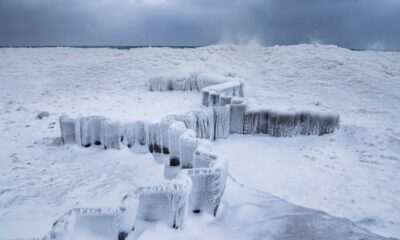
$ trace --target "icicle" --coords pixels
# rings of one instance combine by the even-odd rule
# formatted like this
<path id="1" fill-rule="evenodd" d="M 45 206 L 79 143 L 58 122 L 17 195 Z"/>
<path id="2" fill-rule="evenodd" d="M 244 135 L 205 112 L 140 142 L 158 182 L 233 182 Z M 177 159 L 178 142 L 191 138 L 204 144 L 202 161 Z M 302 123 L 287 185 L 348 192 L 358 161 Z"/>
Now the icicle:
<path id="1" fill-rule="evenodd" d="M 149 149 L 150 153 L 162 153 L 161 135 L 160 124 L 158 123 L 151 123 L 153 124 L 148 124 L 149 144 Z"/>
<path id="2" fill-rule="evenodd" d="M 160 77 L 156 77 L 149 79 L 149 87 L 148 85 L 149 91 L 168 91 L 172 90 L 172 84 L 171 79 L 167 79 Z"/>
<path id="3" fill-rule="evenodd" d="M 205 109 L 207 110 L 200 111 L 196 111 L 192 112 L 196 117 L 196 129 L 197 137 L 199 138 L 203 138 L 214 139 L 214 130 L 215 132 L 214 125 L 214 114 L 212 109 Z"/>
<path id="4" fill-rule="evenodd" d="M 81 132 L 80 119 L 77 119 L 75 125 L 75 142 L 78 146 L 82 146 L 82 142 L 81 138 L 82 140 Z"/>
<path id="5" fill-rule="evenodd" d="M 202 89 L 201 91 L 202 97 L 202 104 L 205 106 L 209 106 L 209 102 L 210 92 L 207 90 Z"/>
<path id="6" fill-rule="evenodd" d="M 262 110 L 260 111 L 259 122 L 259 133 L 268 134 L 268 125 L 269 111 L 267 110 Z"/>
<path id="7" fill-rule="evenodd" d="M 220 94 L 219 93 L 211 92 L 210 93 L 209 98 L 209 102 L 208 106 L 213 106 L 211 107 L 218 106 L 219 106 L 220 102 L 219 100 L 220 96 Z"/>
<path id="8" fill-rule="evenodd" d="M 296 132 L 296 124 L 297 120 L 295 112 L 271 112 L 269 117 L 268 126 L 269 134 L 276 137 L 288 137 L 293 136 Z"/>
<path id="9" fill-rule="evenodd" d="M 329 133 L 333 133 L 336 128 L 338 128 L 339 124 L 339 115 L 335 114 L 322 113 L 321 115 L 320 113 L 319 135 L 327 134 Z"/>
<path id="10" fill-rule="evenodd" d="M 135 146 L 136 140 L 135 128 L 135 124 L 133 123 L 127 123 L 121 126 L 121 142 L 129 148 Z"/>
<path id="11" fill-rule="evenodd" d="M 260 112 L 251 110 L 252 111 L 247 111 L 245 115 L 244 126 L 244 134 L 256 134 L 260 133 Z"/>
<path id="12" fill-rule="evenodd" d="M 213 108 L 214 113 L 215 129 L 215 139 L 223 138 L 227 138 L 229 136 L 230 124 L 230 109 L 229 105 L 224 107 L 217 107 Z"/>
<path id="13" fill-rule="evenodd" d="M 134 127 L 134 143 L 133 148 L 134 152 L 139 153 L 147 153 L 149 150 L 148 144 L 149 140 L 148 129 L 148 124 L 143 121 L 136 121 L 133 123 Z"/>
<path id="14" fill-rule="evenodd" d="M 230 96 L 220 96 L 220 106 L 225 106 L 231 103 L 231 101 L 232 97 Z"/>

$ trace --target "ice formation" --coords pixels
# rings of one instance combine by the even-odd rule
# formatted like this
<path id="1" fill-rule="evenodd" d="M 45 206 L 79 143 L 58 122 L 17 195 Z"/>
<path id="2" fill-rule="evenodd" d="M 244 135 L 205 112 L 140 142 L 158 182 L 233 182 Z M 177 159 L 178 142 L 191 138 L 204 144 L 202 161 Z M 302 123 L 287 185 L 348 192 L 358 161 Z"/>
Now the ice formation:
<path id="1" fill-rule="evenodd" d="M 153 91 L 199 91 L 204 88 L 209 86 L 218 84 L 226 82 L 232 80 L 228 77 L 210 73 L 194 73 L 187 76 L 159 76 L 151 77 L 149 80 L 148 90 Z"/>
<path id="2" fill-rule="evenodd" d="M 193 156 L 196 149 L 200 141 L 196 136 L 196 132 L 190 129 L 188 129 L 180 136 L 179 140 L 179 144 L 180 150 L 179 148 L 180 160 L 180 164 L 182 168 L 193 168 L 194 166 L 194 158 Z"/>
<path id="3" fill-rule="evenodd" d="M 179 165 L 180 159 L 180 138 L 182 134 L 186 131 L 186 128 L 184 123 L 179 121 L 180 122 L 177 121 L 170 125 L 168 129 L 169 143 L 169 153 L 170 163 L 174 162 L 174 163 Z"/>
<path id="4" fill-rule="evenodd" d="M 229 137 L 230 127 L 230 109 L 229 105 L 227 105 L 223 107 L 217 107 L 213 108 L 214 114 L 214 139 L 225 138 Z"/>
<path id="5" fill-rule="evenodd" d="M 58 219 L 53 225 L 52 228 L 48 234 L 41 239 L 44 240 L 50 240 L 57 239 L 65 240 L 76 239 L 76 235 L 83 235 L 89 232 L 101 239 L 105 238 L 114 239 L 118 239 L 121 224 L 119 216 L 121 215 L 121 211 L 119 209 L 97 208 L 76 208 L 71 210 Z"/>
<path id="6" fill-rule="evenodd" d="M 187 175 L 179 174 L 176 178 L 164 184 L 158 186 L 140 187 L 136 189 L 135 194 L 139 201 L 136 216 L 136 222 L 135 224 L 141 221 L 150 222 L 164 222 L 168 225 L 176 229 L 180 228 L 183 224 L 183 220 L 187 212 L 187 206 L 189 195 L 191 191 L 192 184 L 190 179 Z"/>
<path id="7" fill-rule="evenodd" d="M 244 96 L 244 92 L 243 87 L 244 85 L 242 80 L 232 80 L 223 83 L 206 87 L 201 90 L 202 94 L 202 101 L 203 105 L 208 106 L 219 106 L 220 104 L 220 100 L 221 96 L 225 96 L 232 97 L 236 96 L 238 97 L 242 97 Z"/>
<path id="8" fill-rule="evenodd" d="M 62 115 L 59 120 L 62 141 L 64 144 L 68 144 L 75 143 L 75 124 L 76 124 L 75 120 L 64 115 Z"/>
<path id="9" fill-rule="evenodd" d="M 194 213 L 205 213 L 216 216 L 221 199 L 224 192 L 228 173 L 228 165 L 226 160 L 213 152 L 208 140 L 227 138 L 231 133 L 246 134 L 266 134 L 277 137 L 290 137 L 298 134 L 309 135 L 320 135 L 333 132 L 339 125 L 339 116 L 335 114 L 316 113 L 307 111 L 297 112 L 292 111 L 280 112 L 266 109 L 256 110 L 249 109 L 243 97 L 243 80 L 210 74 L 192 74 L 187 78 L 162 77 L 150 78 L 149 91 L 201 91 L 203 97 L 202 104 L 209 107 L 182 115 L 167 115 L 160 122 L 152 123 L 141 121 L 120 124 L 103 117 L 94 116 L 72 119 L 64 115 L 60 117 L 61 139 L 64 144 L 74 143 L 86 147 L 94 145 L 118 149 L 122 143 L 137 152 L 144 152 L 169 154 L 169 164 L 165 165 L 166 170 L 174 168 L 173 172 L 166 174 L 167 182 L 156 186 L 138 187 L 131 196 L 124 197 L 122 206 L 117 211 L 104 213 L 103 210 L 72 210 L 55 223 L 46 239 L 71 239 L 74 231 L 78 230 L 77 223 L 83 226 L 87 218 L 97 218 L 93 227 L 100 227 L 99 233 L 113 238 L 124 239 L 131 234 L 138 234 L 146 228 L 146 222 L 163 222 L 176 230 L 181 227 L 188 210 Z"/>
<path id="10" fill-rule="evenodd" d="M 230 105 L 230 133 L 234 133 L 243 134 L 244 128 L 244 120 L 247 108 L 247 104 L 245 104 L 243 100 L 239 99 L 232 99 Z"/>
<path id="11" fill-rule="evenodd" d="M 103 143 L 104 149 L 112 148 L 117 149 L 121 148 L 120 147 L 120 127 L 118 123 L 110 121 L 111 120 L 105 120 L 101 122 L 101 138 Z"/>

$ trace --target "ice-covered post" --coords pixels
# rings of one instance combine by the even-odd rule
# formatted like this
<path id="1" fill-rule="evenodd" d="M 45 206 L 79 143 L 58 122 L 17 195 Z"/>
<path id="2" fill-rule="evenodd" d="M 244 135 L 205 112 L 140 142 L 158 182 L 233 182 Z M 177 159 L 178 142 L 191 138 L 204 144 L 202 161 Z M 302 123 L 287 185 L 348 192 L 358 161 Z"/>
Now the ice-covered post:
<path id="1" fill-rule="evenodd" d="M 236 133 L 243 134 L 244 126 L 244 120 L 247 107 L 243 100 L 234 98 L 231 100 L 230 109 L 230 133 Z"/>
<path id="2" fill-rule="evenodd" d="M 193 155 L 197 147 L 200 140 L 196 138 L 196 132 L 192 130 L 188 129 L 181 135 L 179 139 L 180 155 L 180 164 L 182 168 L 193 168 L 194 166 L 194 160 Z"/>
<path id="3" fill-rule="evenodd" d="M 140 224 L 141 221 L 148 222 L 164 222 L 173 228 L 178 229 L 181 227 L 185 216 L 187 212 L 187 203 L 192 184 L 191 180 L 187 175 L 180 174 L 172 181 L 162 185 L 150 187 L 139 187 L 135 193 L 138 197 L 139 201 L 136 218 L 136 224 Z"/>
<path id="4" fill-rule="evenodd" d="M 227 106 L 221 107 L 215 107 L 213 108 L 214 114 L 214 120 L 215 124 L 214 128 L 215 130 L 214 139 L 222 138 L 226 138 L 229 136 L 230 124 L 230 108 L 227 104 Z"/>
<path id="5" fill-rule="evenodd" d="M 60 116 L 59 120 L 61 135 L 61 139 L 63 144 L 70 144 L 75 143 L 75 130 L 76 120 L 68 117 L 64 115 Z"/>
<path id="6" fill-rule="evenodd" d="M 181 135 L 187 130 L 185 125 L 183 122 L 179 121 L 174 121 L 176 122 L 172 123 L 168 129 L 168 130 L 169 152 L 170 166 L 179 166 L 180 164 L 180 142 L 179 140 Z"/>
<path id="7" fill-rule="evenodd" d="M 110 121 L 111 120 L 104 120 L 106 121 L 102 121 L 102 126 L 101 124 L 102 130 L 102 140 L 104 148 L 105 149 L 111 148 L 118 149 L 120 148 L 120 127 L 118 123 Z"/>
<path id="8" fill-rule="evenodd" d="M 149 149 L 150 153 L 162 153 L 161 141 L 161 137 L 160 124 L 158 123 L 151 123 L 153 124 L 148 124 L 148 129 L 149 141 L 148 146 L 149 144 Z"/>

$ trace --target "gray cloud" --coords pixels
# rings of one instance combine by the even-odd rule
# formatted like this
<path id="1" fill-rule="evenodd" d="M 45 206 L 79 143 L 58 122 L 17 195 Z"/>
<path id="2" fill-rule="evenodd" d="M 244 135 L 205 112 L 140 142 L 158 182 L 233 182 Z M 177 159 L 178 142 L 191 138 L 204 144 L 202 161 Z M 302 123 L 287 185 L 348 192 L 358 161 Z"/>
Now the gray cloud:
<path id="1" fill-rule="evenodd" d="M 255 40 L 264 45 L 305 43 L 315 41 L 352 48 L 366 48 L 377 47 L 387 49 L 400 49 L 400 0 L 203 0 L 41 0 L 0 0 L 0 45 L 205 45 L 223 42 L 242 43 L 251 40 Z"/>

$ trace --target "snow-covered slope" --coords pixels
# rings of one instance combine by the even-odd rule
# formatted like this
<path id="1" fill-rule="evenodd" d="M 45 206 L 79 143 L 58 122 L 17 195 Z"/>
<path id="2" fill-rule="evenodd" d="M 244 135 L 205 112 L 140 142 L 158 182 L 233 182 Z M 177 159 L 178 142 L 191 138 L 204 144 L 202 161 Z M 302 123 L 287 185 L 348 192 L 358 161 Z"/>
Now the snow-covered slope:
<path id="1" fill-rule="evenodd" d="M 247 186 L 268 192 L 300 205 L 326 211 L 331 215 L 348 218 L 369 230 L 385 236 L 400 237 L 400 174 L 400 134 L 399 125 L 400 109 L 400 53 L 382 52 L 357 52 L 332 46 L 308 45 L 273 47 L 221 45 L 190 49 L 148 48 L 126 50 L 104 49 L 45 48 L 33 49 L 0 49 L 0 164 L 0 237 L 28 237 L 44 235 L 54 220 L 72 207 L 115 207 L 122 196 L 136 186 L 159 180 L 163 167 L 153 161 L 151 155 L 136 155 L 126 149 L 121 151 L 90 149 L 59 145 L 58 117 L 63 113 L 70 116 L 87 115 L 101 115 L 116 120 L 147 119 L 156 120 L 170 113 L 183 113 L 199 108 L 201 96 L 195 92 L 149 92 L 146 83 L 153 75 L 186 76 L 196 72 L 209 72 L 245 79 L 245 94 L 251 106 L 278 109 L 307 109 L 338 112 L 341 116 L 341 129 L 333 135 L 280 139 L 263 136 L 251 137 L 235 136 L 231 139 L 218 141 L 217 150 L 227 155 L 231 163 L 231 173 Z M 35 117 L 39 111 L 49 111 L 50 117 L 39 120 Z M 20 225 L 28 226 L 21 232 Z"/>

